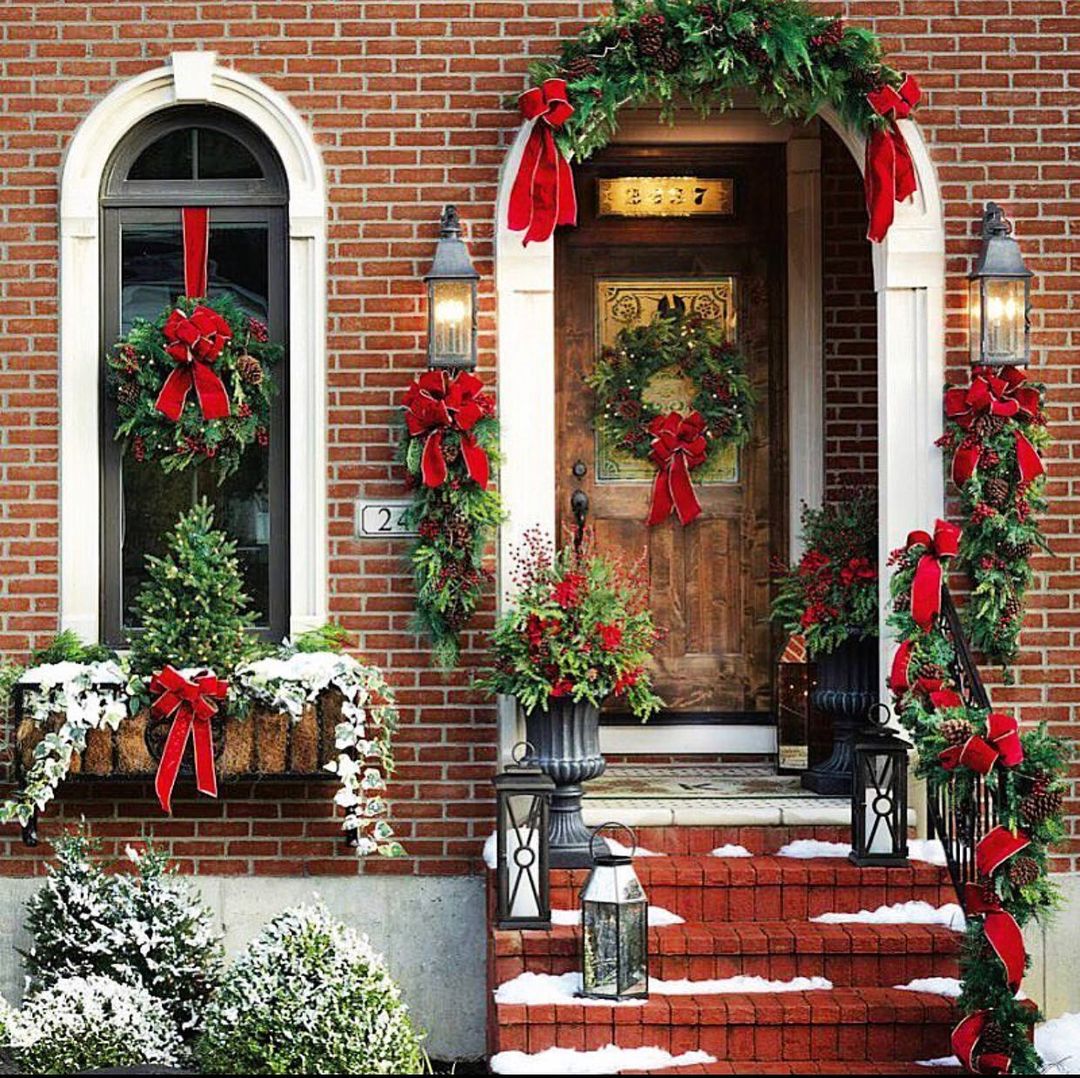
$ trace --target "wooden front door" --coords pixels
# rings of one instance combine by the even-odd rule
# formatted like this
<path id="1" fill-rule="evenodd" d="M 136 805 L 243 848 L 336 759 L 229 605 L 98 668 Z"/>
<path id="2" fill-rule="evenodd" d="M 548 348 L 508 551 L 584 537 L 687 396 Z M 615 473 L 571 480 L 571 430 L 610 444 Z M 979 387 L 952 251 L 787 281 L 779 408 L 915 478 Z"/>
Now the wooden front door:
<path id="1" fill-rule="evenodd" d="M 588 497 L 588 518 L 600 547 L 632 561 L 644 554 L 656 620 L 669 631 L 656 656 L 654 675 L 672 721 L 731 721 L 771 711 L 775 639 L 768 620 L 770 555 L 786 556 L 785 341 L 783 276 L 785 207 L 783 146 L 614 148 L 575 170 L 581 219 L 577 229 L 559 230 L 556 243 L 556 331 L 558 371 L 557 506 L 561 536 L 574 526 L 571 500 L 576 490 Z M 748 362 L 758 398 L 751 442 L 736 453 L 715 454 L 691 475 L 704 513 L 686 528 L 674 516 L 651 528 L 645 524 L 655 472 L 652 465 L 621 454 L 594 431 L 592 396 L 583 381 L 600 349 L 623 326 L 648 321 L 664 299 L 677 301 L 725 324 Z M 670 217 L 616 217 L 599 213 L 599 178 L 663 176 L 731 177 L 735 184 L 730 216 Z M 657 376 L 647 389 L 663 407 L 678 406 L 678 380 Z"/>

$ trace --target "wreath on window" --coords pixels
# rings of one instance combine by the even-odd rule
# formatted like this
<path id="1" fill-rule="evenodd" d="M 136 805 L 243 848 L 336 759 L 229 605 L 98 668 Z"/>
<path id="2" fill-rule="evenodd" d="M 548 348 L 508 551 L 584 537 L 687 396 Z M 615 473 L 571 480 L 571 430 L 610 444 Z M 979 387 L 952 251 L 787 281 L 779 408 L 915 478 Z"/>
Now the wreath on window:
<path id="1" fill-rule="evenodd" d="M 689 524 L 702 512 L 689 473 L 729 446 L 741 446 L 749 440 L 755 397 L 745 360 L 720 324 L 690 311 L 677 299 L 674 306 L 665 301 L 649 324 L 621 329 L 613 346 L 603 349 L 587 382 L 594 392 L 596 425 L 620 449 L 639 459 L 648 459 L 657 467 L 648 524 L 658 524 L 674 512 L 682 524 Z M 686 380 L 692 388 L 687 412 L 663 411 L 647 399 L 648 384 L 659 372 L 671 372 Z"/>
<path id="2" fill-rule="evenodd" d="M 116 403 L 119 420 L 116 436 L 137 462 L 155 461 L 168 473 L 210 460 L 220 481 L 236 471 L 247 448 L 254 444 L 265 448 L 269 443 L 271 401 L 276 390 L 270 371 L 282 354 L 281 346 L 270 343 L 266 325 L 246 312 L 229 294 L 207 299 L 206 252 L 209 220 L 206 209 L 183 209 L 185 294 L 153 320 L 136 319 L 128 334 L 117 343 L 107 359 L 109 387 Z"/>

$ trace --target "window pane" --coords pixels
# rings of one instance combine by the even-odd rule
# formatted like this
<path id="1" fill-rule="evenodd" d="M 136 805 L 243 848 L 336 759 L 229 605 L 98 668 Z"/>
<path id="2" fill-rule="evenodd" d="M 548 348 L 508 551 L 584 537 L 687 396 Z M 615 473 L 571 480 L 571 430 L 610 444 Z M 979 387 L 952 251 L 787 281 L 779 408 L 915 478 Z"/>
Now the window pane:
<path id="1" fill-rule="evenodd" d="M 261 178 L 263 173 L 255 159 L 245 146 L 230 136 L 212 129 L 201 128 L 197 130 L 198 148 L 198 179 L 236 179 Z"/>
<path id="2" fill-rule="evenodd" d="M 252 446 L 237 472 L 219 486 L 208 464 L 166 476 L 156 464 L 141 465 L 129 459 L 122 462 L 123 536 L 123 623 L 127 628 L 135 624 L 131 605 L 145 578 L 145 555 L 165 553 L 164 540 L 180 513 L 204 495 L 215 507 L 216 522 L 237 542 L 238 554 L 252 606 L 260 615 L 260 626 L 268 626 L 270 587 L 269 453 Z M 121 232 L 121 327 L 125 334 L 136 316 L 153 319 L 183 290 L 182 237 L 179 222 L 173 225 L 127 225 Z M 229 291 L 252 316 L 268 321 L 268 232 L 265 224 L 215 224 L 211 221 L 209 253 L 211 296 Z"/>
<path id="3" fill-rule="evenodd" d="M 164 135 L 142 151 L 129 171 L 127 179 L 140 180 L 193 179 L 193 132 L 189 129 L 180 129 Z"/>

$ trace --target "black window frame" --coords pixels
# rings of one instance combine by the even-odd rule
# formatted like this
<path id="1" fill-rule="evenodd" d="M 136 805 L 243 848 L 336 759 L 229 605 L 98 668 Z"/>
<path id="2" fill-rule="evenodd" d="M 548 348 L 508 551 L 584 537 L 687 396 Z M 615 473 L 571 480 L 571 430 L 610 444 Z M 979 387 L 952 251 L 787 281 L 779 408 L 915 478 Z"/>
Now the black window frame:
<path id="1" fill-rule="evenodd" d="M 274 150 L 254 126 L 236 114 L 206 106 L 179 106 L 154 114 L 131 130 L 116 149 L 105 171 L 100 199 L 101 233 L 101 327 L 99 384 L 101 511 L 100 621 L 102 641 L 111 646 L 123 646 L 127 632 L 123 619 L 123 498 L 121 445 L 115 439 L 117 416 L 115 404 L 106 391 L 104 358 L 120 333 L 121 239 L 123 226 L 146 224 L 179 225 L 179 210 L 185 206 L 209 206 L 211 224 L 266 224 L 268 243 L 268 321 L 273 339 L 285 345 L 285 353 L 273 372 L 278 390 L 272 404 L 268 469 L 269 481 L 270 534 L 268 575 L 270 600 L 263 634 L 276 641 L 287 635 L 289 624 L 289 459 L 288 190 L 284 170 Z M 144 149 L 173 130 L 193 127 L 214 129 L 242 143 L 260 165 L 264 176 L 258 179 L 166 180 L 128 180 L 127 173 Z M 162 531 L 172 528 L 173 520 L 162 523 Z"/>

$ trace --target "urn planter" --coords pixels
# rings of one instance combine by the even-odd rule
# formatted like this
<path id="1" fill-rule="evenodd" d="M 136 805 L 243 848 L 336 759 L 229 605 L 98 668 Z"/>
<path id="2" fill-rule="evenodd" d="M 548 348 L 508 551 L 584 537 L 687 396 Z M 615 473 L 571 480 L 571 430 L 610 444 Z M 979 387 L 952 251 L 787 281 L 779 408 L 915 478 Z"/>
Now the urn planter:
<path id="1" fill-rule="evenodd" d="M 823 795 L 846 796 L 851 795 L 854 766 L 854 739 L 869 710 L 878 700 L 878 641 L 875 637 L 861 640 L 850 639 L 817 660 L 817 685 L 811 696 L 813 706 L 832 719 L 833 745 L 830 756 L 803 774 L 801 782 L 804 788 Z"/>
<path id="2" fill-rule="evenodd" d="M 525 761 L 550 776 L 555 783 L 550 812 L 550 867 L 555 868 L 582 868 L 591 866 L 590 841 L 591 835 L 582 818 L 583 783 L 596 778 L 604 772 L 606 764 L 599 747 L 599 708 L 585 701 L 576 702 L 569 697 L 549 698 L 547 711 L 539 707 L 525 713 L 529 754 Z"/>

